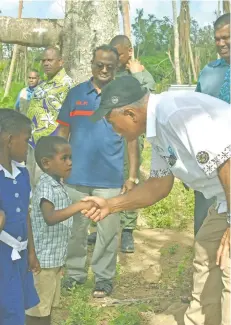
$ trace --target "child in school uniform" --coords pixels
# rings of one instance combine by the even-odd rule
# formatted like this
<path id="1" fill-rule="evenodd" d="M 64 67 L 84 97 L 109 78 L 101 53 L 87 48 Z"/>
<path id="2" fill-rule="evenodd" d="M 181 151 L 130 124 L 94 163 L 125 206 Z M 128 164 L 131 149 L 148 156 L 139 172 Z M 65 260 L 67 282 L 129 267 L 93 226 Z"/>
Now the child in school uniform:
<path id="1" fill-rule="evenodd" d="M 64 187 L 61 181 L 69 176 L 72 164 L 71 157 L 71 148 L 66 139 L 56 136 L 49 136 L 40 138 L 36 145 L 35 152 L 35 158 L 36 162 L 43 172 L 33 193 L 31 211 L 32 228 L 34 236 L 35 248 L 42 270 L 40 274 L 34 276 L 35 285 L 41 302 L 35 307 L 27 311 L 27 325 L 51 325 L 51 312 L 53 307 L 57 307 L 60 299 L 61 275 L 61 270 L 64 264 L 65 260 L 68 242 L 71 233 L 72 221 L 72 215 L 83 210 L 88 210 L 95 207 L 96 213 L 100 213 L 98 206 L 91 202 L 79 202 L 72 204 Z"/>
<path id="2" fill-rule="evenodd" d="M 29 175 L 27 170 L 24 165 L 19 163 L 24 162 L 27 156 L 28 142 L 31 135 L 31 123 L 29 119 L 23 115 L 11 109 L 0 109 L 0 325 L 25 325 L 25 310 L 31 308 L 39 303 L 39 299 L 34 286 L 32 273 L 29 269 L 37 273 L 41 270 L 35 254 L 32 232 L 29 215 L 30 187 Z"/>

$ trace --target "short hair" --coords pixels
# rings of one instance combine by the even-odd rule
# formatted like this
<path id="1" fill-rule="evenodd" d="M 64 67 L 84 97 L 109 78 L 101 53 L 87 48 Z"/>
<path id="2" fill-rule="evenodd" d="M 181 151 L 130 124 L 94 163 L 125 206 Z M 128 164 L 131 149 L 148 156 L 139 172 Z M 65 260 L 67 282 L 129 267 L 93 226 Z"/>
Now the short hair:
<path id="1" fill-rule="evenodd" d="M 43 54 L 48 51 L 54 51 L 58 59 L 62 59 L 62 57 L 60 49 L 54 46 L 50 46 L 46 48 L 43 52 Z"/>
<path id="2" fill-rule="evenodd" d="M 214 26 L 215 31 L 225 26 L 225 25 L 229 25 L 230 23 L 230 13 L 227 13 L 221 16 L 215 21 Z"/>
<path id="3" fill-rule="evenodd" d="M 41 169 L 43 170 L 43 165 L 42 167 L 41 160 L 44 158 L 53 158 L 57 152 L 57 148 L 60 144 L 61 145 L 69 144 L 67 140 L 65 138 L 58 136 L 42 136 L 37 142 L 34 154 L 36 162 Z"/>
<path id="4" fill-rule="evenodd" d="M 114 47 L 118 45 L 126 46 L 127 47 L 131 48 L 132 46 L 130 39 L 125 35 L 119 35 L 115 36 L 110 42 L 110 45 Z"/>
<path id="5" fill-rule="evenodd" d="M 37 74 L 39 76 L 40 76 L 39 71 L 36 69 L 32 69 L 28 71 L 30 72 L 29 73 L 33 72 Z"/>
<path id="6" fill-rule="evenodd" d="M 112 46 L 107 44 L 104 44 L 94 49 L 93 54 L 93 59 L 91 60 L 94 60 L 97 52 L 101 50 L 101 51 L 110 52 L 114 53 L 116 56 L 117 60 L 119 60 L 119 55 L 117 50 Z"/>
<path id="7" fill-rule="evenodd" d="M 4 133 L 15 135 L 16 133 L 16 135 L 23 131 L 23 130 L 31 128 L 31 121 L 29 118 L 22 114 L 12 109 L 6 108 L 0 108 L 0 136 Z"/>

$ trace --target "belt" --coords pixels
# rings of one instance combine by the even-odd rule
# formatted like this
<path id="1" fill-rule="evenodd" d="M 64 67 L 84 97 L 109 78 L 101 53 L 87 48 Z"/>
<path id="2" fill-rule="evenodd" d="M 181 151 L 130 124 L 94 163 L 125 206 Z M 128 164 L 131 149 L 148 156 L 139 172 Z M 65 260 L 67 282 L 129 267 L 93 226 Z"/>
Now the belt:
<path id="1" fill-rule="evenodd" d="M 0 241 L 4 242 L 4 243 L 13 248 L 11 255 L 11 259 L 14 261 L 20 259 L 21 259 L 21 257 L 19 253 L 20 252 L 27 249 L 28 241 L 28 240 L 21 242 L 16 239 L 12 236 L 7 233 L 8 232 L 2 231 L 0 234 Z"/>

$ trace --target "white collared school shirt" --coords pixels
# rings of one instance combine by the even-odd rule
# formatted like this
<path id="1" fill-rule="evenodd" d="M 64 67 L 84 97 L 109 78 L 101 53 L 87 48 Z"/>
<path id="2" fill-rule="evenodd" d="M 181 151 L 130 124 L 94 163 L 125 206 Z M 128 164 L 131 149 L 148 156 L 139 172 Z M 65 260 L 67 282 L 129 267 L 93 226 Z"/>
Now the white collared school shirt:
<path id="1" fill-rule="evenodd" d="M 219 179 L 217 168 L 231 157 L 231 109 L 229 104 L 216 98 L 201 93 L 186 91 L 180 91 L 176 92 L 165 92 L 159 95 L 150 94 L 147 112 L 147 121 L 146 136 L 152 147 L 151 177 L 161 177 L 172 174 L 193 189 L 202 192 L 206 198 L 217 197 L 220 213 L 227 211 L 225 193 Z"/>

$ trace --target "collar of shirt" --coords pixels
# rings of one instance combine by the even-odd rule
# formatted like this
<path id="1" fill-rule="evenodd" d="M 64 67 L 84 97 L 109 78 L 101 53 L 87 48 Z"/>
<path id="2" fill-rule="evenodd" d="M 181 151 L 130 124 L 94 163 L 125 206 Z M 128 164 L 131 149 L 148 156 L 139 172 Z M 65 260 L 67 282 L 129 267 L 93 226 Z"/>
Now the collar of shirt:
<path id="1" fill-rule="evenodd" d="M 227 65 L 228 66 L 230 65 L 223 59 L 218 59 L 214 61 L 213 61 L 208 64 L 208 66 L 212 67 L 225 66 Z"/>
<path id="2" fill-rule="evenodd" d="M 160 95 L 150 94 L 148 102 L 147 113 L 146 132 L 146 136 L 148 140 L 156 136 L 156 108 L 160 99 Z"/>
<path id="3" fill-rule="evenodd" d="M 3 171 L 4 172 L 4 176 L 7 178 L 13 179 L 17 179 L 16 178 L 21 172 L 19 168 L 18 170 L 18 167 L 25 168 L 25 165 L 22 164 L 14 161 L 11 162 L 12 168 L 12 174 L 7 170 L 0 164 L 0 171 Z"/>
<path id="4" fill-rule="evenodd" d="M 102 94 L 98 93 L 98 92 L 96 88 L 94 86 L 92 82 L 93 81 L 93 77 L 91 77 L 87 83 L 88 88 L 87 95 L 93 92 L 97 92 L 95 93 L 99 96 Z"/>
<path id="5" fill-rule="evenodd" d="M 60 83 L 61 80 L 67 75 L 65 69 L 63 68 L 51 79 L 46 81 L 46 84 Z"/>
<path id="6" fill-rule="evenodd" d="M 49 175 L 45 173 L 43 173 L 40 177 L 40 181 L 42 182 L 46 181 L 45 182 L 49 183 L 54 187 L 62 186 L 62 184 L 57 181 L 52 177 Z"/>

